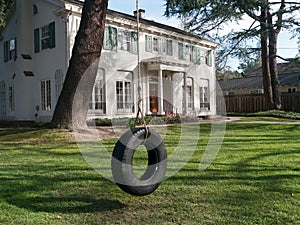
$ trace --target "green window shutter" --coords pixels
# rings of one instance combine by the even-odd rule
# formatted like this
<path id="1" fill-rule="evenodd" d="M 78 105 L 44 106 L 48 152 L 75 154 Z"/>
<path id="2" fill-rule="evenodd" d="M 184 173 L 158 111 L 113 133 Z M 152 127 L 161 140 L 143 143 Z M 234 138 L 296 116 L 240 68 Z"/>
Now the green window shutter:
<path id="1" fill-rule="evenodd" d="M 200 55 L 201 57 L 200 52 L 200 48 L 198 47 L 192 46 L 192 62 L 194 62 L 196 64 L 200 64 L 201 60 L 199 59 L 201 59 Z"/>
<path id="2" fill-rule="evenodd" d="M 117 51 L 117 42 L 118 44 L 117 39 L 117 28 L 113 27 L 110 27 L 111 39 L 110 37 L 112 49 L 110 50 Z"/>
<path id="3" fill-rule="evenodd" d="M 184 59 L 183 52 L 183 43 L 178 43 L 178 58 L 180 59 Z"/>
<path id="4" fill-rule="evenodd" d="M 40 29 L 38 28 L 34 30 L 34 52 L 36 53 L 40 52 Z"/>
<path id="5" fill-rule="evenodd" d="M 196 64 L 201 64 L 201 57 L 200 48 L 197 47 L 196 50 Z"/>
<path id="6" fill-rule="evenodd" d="M 192 46 L 192 62 L 195 63 L 196 61 L 196 47 L 194 46 Z"/>
<path id="7" fill-rule="evenodd" d="M 135 54 L 139 53 L 138 52 L 138 47 L 137 38 L 138 40 L 137 36 L 137 32 L 131 32 L 131 52 Z"/>
<path id="8" fill-rule="evenodd" d="M 145 38 L 146 46 L 145 44 L 146 50 L 145 48 L 146 52 L 152 52 L 152 36 L 150 36 L 146 35 Z"/>
<path id="9" fill-rule="evenodd" d="M 104 40 L 102 41 L 104 42 L 103 45 L 103 49 L 108 50 L 112 49 L 111 48 L 110 42 L 109 39 L 109 27 L 107 26 L 105 26 Z"/>
<path id="10" fill-rule="evenodd" d="M 3 43 L 4 55 L 4 62 L 7 62 L 8 60 L 8 53 L 9 43 L 10 42 L 6 41 Z"/>
<path id="11" fill-rule="evenodd" d="M 213 53 L 212 55 L 212 50 L 208 50 L 207 55 L 207 65 L 211 67 L 212 65 L 212 57 Z"/>
<path id="12" fill-rule="evenodd" d="M 13 60 L 16 60 L 17 56 L 17 39 L 15 37 L 14 42 L 15 40 L 15 59 Z"/>
<path id="13" fill-rule="evenodd" d="M 49 24 L 49 28 L 50 44 L 50 49 L 55 48 L 55 22 L 53 22 Z"/>
<path id="14" fill-rule="evenodd" d="M 109 26 L 106 26 L 105 29 L 103 44 L 103 48 L 106 50 L 117 50 L 117 29 Z"/>
<path id="15" fill-rule="evenodd" d="M 172 56 L 173 54 L 173 47 L 172 40 L 167 40 L 167 55 L 168 55 Z"/>

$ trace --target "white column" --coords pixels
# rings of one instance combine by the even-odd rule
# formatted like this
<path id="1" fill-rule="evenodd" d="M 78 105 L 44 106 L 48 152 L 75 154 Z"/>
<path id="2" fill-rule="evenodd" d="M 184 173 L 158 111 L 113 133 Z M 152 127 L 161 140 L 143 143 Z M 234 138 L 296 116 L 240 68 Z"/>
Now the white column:
<path id="1" fill-rule="evenodd" d="M 183 114 L 186 114 L 187 112 L 187 82 L 186 73 L 183 73 L 184 78 L 184 82 L 183 95 Z"/>
<path id="2" fill-rule="evenodd" d="M 158 73 L 158 93 L 159 91 L 158 96 L 159 100 L 158 109 L 158 114 L 161 115 L 165 115 L 165 111 L 164 113 L 163 108 L 164 97 L 163 90 L 163 81 L 162 70 L 163 69 L 159 68 Z"/>

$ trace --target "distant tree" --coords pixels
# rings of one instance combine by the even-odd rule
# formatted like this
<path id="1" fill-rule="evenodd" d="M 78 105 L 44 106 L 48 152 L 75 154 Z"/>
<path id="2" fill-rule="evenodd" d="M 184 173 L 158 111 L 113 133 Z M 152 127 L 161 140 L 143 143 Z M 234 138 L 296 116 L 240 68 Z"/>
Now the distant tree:
<path id="1" fill-rule="evenodd" d="M 217 71 L 217 80 L 228 80 L 237 78 L 241 78 L 243 77 L 243 73 L 242 73 L 238 71 L 228 70 L 224 70 L 222 71 Z"/>
<path id="2" fill-rule="evenodd" d="M 75 39 L 75 43 L 72 51 L 72 55 L 61 94 L 58 100 L 52 120 L 52 123 L 59 127 L 74 129 L 86 128 L 86 117 L 88 109 L 89 100 L 92 93 L 93 87 L 97 74 L 98 67 L 103 41 L 108 0 L 85 0 L 83 7 L 81 21 L 79 29 Z"/>
<path id="3" fill-rule="evenodd" d="M 226 37 L 230 42 L 231 50 L 228 51 L 232 54 L 238 54 L 247 52 L 247 48 L 240 47 L 245 40 L 255 38 L 260 41 L 260 45 L 262 69 L 265 97 L 270 109 L 281 109 L 281 101 L 279 89 L 279 84 L 277 66 L 277 44 L 278 36 L 282 28 L 291 29 L 298 28 L 300 24 L 296 15 L 299 13 L 300 6 L 300 2 L 296 1 L 278 0 L 279 1 L 267 0 L 213 0 L 209 1 L 203 0 L 166 0 L 166 16 L 177 16 L 186 20 L 185 26 L 192 32 L 210 37 L 211 31 L 220 29 L 229 22 L 238 22 L 243 20 L 246 16 L 253 21 L 250 27 L 244 29 L 240 32 L 232 32 Z M 225 47 L 220 53 L 228 52 Z M 217 38 L 213 37 L 215 41 Z"/>
<path id="4" fill-rule="evenodd" d="M 7 10 L 8 9 L 9 9 L 13 1 L 11 0 L 0 0 L 0 27 L 4 27 L 5 25 L 5 14 Z"/>
<path id="5" fill-rule="evenodd" d="M 250 71 L 258 68 L 261 66 L 261 58 L 251 59 L 253 58 L 246 58 L 239 64 L 238 69 L 240 70 L 245 74 Z"/>

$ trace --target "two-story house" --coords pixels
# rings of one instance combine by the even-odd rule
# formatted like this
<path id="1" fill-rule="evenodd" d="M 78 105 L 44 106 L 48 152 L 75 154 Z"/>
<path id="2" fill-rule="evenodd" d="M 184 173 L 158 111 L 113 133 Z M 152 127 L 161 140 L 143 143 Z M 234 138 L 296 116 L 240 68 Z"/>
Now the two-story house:
<path id="1" fill-rule="evenodd" d="M 198 116 L 211 116 L 216 115 L 216 100 L 215 51 L 217 44 L 176 28 L 145 19 L 145 11 L 140 9 L 139 40 L 138 44 L 136 16 L 108 10 L 107 15 L 103 48 L 93 92 L 90 100 L 88 117 L 100 117 L 105 118 L 134 116 L 137 111 L 138 87 L 142 87 L 140 94 L 143 101 L 143 113 L 149 115 L 164 115 L 169 113 L 190 114 Z M 6 16 L 6 25 L 0 32 L 0 120 L 26 120 L 47 121 L 51 120 L 57 100 L 61 91 L 71 55 L 75 38 L 80 22 L 83 2 L 75 0 L 16 0 Z M 141 80 L 137 81 L 139 73 Z M 138 54 L 140 60 L 138 65 Z"/>

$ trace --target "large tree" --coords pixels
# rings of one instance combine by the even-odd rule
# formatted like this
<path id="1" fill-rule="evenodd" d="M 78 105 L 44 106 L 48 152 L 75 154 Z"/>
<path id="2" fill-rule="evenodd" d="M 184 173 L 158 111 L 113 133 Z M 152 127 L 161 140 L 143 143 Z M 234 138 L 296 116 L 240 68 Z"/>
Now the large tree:
<path id="1" fill-rule="evenodd" d="M 253 21 L 250 26 L 238 32 L 234 32 L 229 34 L 231 45 L 230 53 L 244 52 L 245 48 L 238 48 L 243 41 L 254 38 L 259 39 L 260 44 L 263 80 L 266 99 L 269 109 L 281 109 L 281 99 L 279 89 L 279 85 L 277 67 L 277 44 L 278 36 L 282 28 L 291 29 L 299 26 L 299 21 L 296 15 L 299 14 L 300 4 L 298 1 L 279 0 L 192 0 L 166 0 L 166 15 L 182 17 L 186 22 L 186 26 L 193 32 L 203 35 L 209 36 L 213 30 L 218 30 L 223 26 L 231 22 L 242 22 L 245 17 L 249 18 Z M 218 36 L 214 36 L 214 41 Z"/>
<path id="2" fill-rule="evenodd" d="M 108 0 L 85 0 L 83 7 L 81 21 L 79 29 L 75 39 L 75 43 L 72 51 L 72 55 L 61 94 L 58 100 L 52 120 L 52 123 L 59 127 L 71 129 L 80 129 L 86 127 L 86 118 L 89 100 L 92 93 L 93 87 L 97 74 L 98 67 L 103 41 Z"/>

